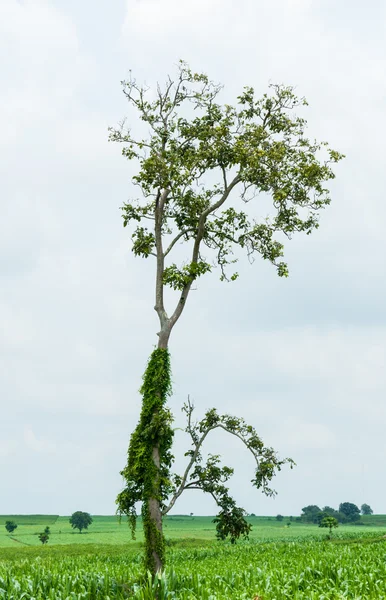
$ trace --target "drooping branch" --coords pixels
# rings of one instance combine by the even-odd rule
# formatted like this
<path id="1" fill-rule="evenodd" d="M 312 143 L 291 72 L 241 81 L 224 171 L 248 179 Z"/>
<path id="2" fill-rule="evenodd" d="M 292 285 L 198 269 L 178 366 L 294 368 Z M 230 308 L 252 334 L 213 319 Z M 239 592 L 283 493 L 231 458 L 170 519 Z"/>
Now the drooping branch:
<path id="1" fill-rule="evenodd" d="M 292 469 L 295 463 L 291 458 L 279 459 L 273 448 L 266 447 L 254 428 L 246 423 L 244 419 L 225 414 L 220 416 L 215 409 L 208 410 L 201 422 L 193 422 L 192 417 L 194 407 L 189 398 L 182 408 L 187 417 L 187 423 L 185 431 L 189 434 L 193 448 L 184 454 L 190 458 L 182 477 L 174 476 L 175 491 L 163 509 L 163 516 L 171 510 L 182 493 L 187 490 L 197 489 L 210 494 L 220 508 L 220 512 L 215 521 L 217 525 L 217 535 L 222 539 L 229 534 L 233 542 L 241 535 L 248 535 L 250 529 L 244 518 L 245 512 L 235 502 L 229 494 L 229 489 L 224 485 L 233 473 L 233 469 L 226 466 L 219 466 L 220 459 L 219 455 L 210 455 L 203 466 L 201 451 L 204 442 L 210 432 L 216 429 L 221 429 L 239 439 L 246 447 L 252 455 L 255 461 L 255 474 L 251 482 L 257 489 L 261 489 L 265 495 L 273 497 L 276 493 L 269 485 L 276 472 L 280 471 L 284 464 L 289 464 Z"/>

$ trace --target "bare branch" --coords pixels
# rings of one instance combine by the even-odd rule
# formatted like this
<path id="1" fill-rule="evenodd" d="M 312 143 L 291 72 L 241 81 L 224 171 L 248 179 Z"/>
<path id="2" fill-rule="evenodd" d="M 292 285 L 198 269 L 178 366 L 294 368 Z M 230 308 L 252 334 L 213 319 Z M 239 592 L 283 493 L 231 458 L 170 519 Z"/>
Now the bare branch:
<path id="1" fill-rule="evenodd" d="M 209 214 L 213 213 L 224 204 L 233 188 L 242 180 L 238 173 L 227 187 L 219 200 L 203 211 L 200 217 L 198 227 L 191 258 L 191 263 L 196 263 L 199 257 L 200 245 L 204 235 L 206 221 Z M 173 327 L 182 313 L 193 282 L 191 281 L 186 284 L 182 291 L 177 305 L 170 319 L 171 327 Z"/>
<path id="2" fill-rule="evenodd" d="M 164 264 L 164 260 L 162 234 L 162 222 L 164 206 L 170 190 L 166 189 L 162 191 L 158 190 L 156 201 L 155 216 L 155 225 L 154 229 L 155 235 L 157 264 L 156 277 L 156 296 L 155 309 L 159 317 L 161 329 L 162 330 L 168 320 L 164 305 L 164 298 L 163 294 L 164 288 L 163 282 Z"/>
<path id="3" fill-rule="evenodd" d="M 164 257 L 166 257 L 170 252 L 174 246 L 183 236 L 192 231 L 195 231 L 191 228 L 187 228 L 187 229 L 181 231 L 172 241 L 169 245 L 167 249 L 164 254 Z"/>
<path id="4" fill-rule="evenodd" d="M 188 424 L 186 430 L 190 435 L 194 446 L 194 451 L 186 468 L 179 487 L 172 497 L 167 507 L 163 510 L 163 514 L 167 514 L 174 505 L 176 501 L 185 489 L 187 480 L 190 472 L 197 459 L 200 449 L 211 428 L 204 430 L 201 437 L 199 439 L 195 434 L 194 429 L 192 426 L 191 417 L 194 409 L 194 405 L 191 402 L 189 397 L 184 409 L 188 416 Z"/>

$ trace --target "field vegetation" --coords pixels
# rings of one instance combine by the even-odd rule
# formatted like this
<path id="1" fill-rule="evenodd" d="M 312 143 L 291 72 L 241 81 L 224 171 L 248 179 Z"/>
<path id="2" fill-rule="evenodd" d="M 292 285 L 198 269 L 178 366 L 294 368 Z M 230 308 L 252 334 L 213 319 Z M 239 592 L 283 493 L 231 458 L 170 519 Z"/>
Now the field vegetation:
<path id="1" fill-rule="evenodd" d="M 211 517 L 173 516 L 165 519 L 166 547 L 169 565 L 161 576 L 153 580 L 143 578 L 142 558 L 143 534 L 139 526 L 137 541 L 132 541 L 126 523 L 119 524 L 116 517 L 94 516 L 89 530 L 80 535 L 72 530 L 68 517 L 41 516 L 31 517 L 11 516 L 18 525 L 17 531 L 10 537 L 5 530 L 1 533 L 0 564 L 0 597 L 9 600 L 31 600 L 120 599 L 149 600 L 157 597 L 161 600 L 218 600 L 222 599 L 241 600 L 260 598 L 267 600 L 295 599 L 300 600 L 386 599 L 386 515 L 363 516 L 366 526 L 343 525 L 335 532 L 331 541 L 326 539 L 326 532 L 317 526 L 289 521 L 289 516 L 278 522 L 275 517 L 248 517 L 253 527 L 250 540 L 236 545 L 215 540 L 215 528 Z M 37 534 L 48 524 L 51 531 L 49 545 L 41 546 Z M 2 523 L 11 515 L 0 517 Z"/>

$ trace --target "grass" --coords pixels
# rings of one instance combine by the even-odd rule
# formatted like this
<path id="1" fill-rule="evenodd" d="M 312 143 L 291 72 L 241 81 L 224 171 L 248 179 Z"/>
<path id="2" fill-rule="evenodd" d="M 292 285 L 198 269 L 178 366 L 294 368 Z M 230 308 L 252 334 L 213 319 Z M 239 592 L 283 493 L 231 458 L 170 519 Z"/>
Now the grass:
<path id="1" fill-rule="evenodd" d="M 126 522 L 119 525 L 116 517 L 96 516 L 88 531 L 81 534 L 72 530 L 67 517 L 48 515 L 0 516 L 0 527 L 8 518 L 19 524 L 12 537 L 0 532 L 0 599 L 25 600 L 155 600 L 252 600 L 256 598 L 267 600 L 386 600 L 386 537 L 385 518 L 381 515 L 366 518 L 366 526 L 342 526 L 334 533 L 332 541 L 326 541 L 326 531 L 314 525 L 306 525 L 285 519 L 280 522 L 270 517 L 250 517 L 253 527 L 251 539 L 233 546 L 228 542 L 216 542 L 212 517 L 171 516 L 165 520 L 168 565 L 161 579 L 154 583 L 143 578 L 141 561 L 143 536 L 139 522 L 138 539 L 132 542 Z M 37 536 L 47 524 L 52 532 L 48 546 L 41 546 Z"/>
<path id="2" fill-rule="evenodd" d="M 228 543 L 198 540 L 189 547 L 183 547 L 183 541 L 167 550 L 168 566 L 161 579 L 154 584 L 141 576 L 141 560 L 138 547 L 133 545 L 73 544 L 68 546 L 24 547 L 18 551 L 14 548 L 4 548 L 0 554 L 0 597 L 15 600 L 124 600 L 224 600 L 251 600 L 257 598 L 267 600 L 386 600 L 386 564 L 385 560 L 386 540 L 374 543 L 369 532 L 345 532 L 352 539 L 342 543 L 342 538 L 337 537 L 335 543 L 306 538 L 279 540 L 261 542 L 254 540 L 232 546 Z"/>
<path id="3" fill-rule="evenodd" d="M 0 517 L 0 551 L 5 547 L 37 546 L 41 545 L 37 535 L 48 525 L 51 531 L 49 546 L 88 545 L 125 545 L 129 547 L 138 548 L 143 539 L 141 524 L 139 519 L 136 541 L 132 541 L 129 529 L 125 520 L 120 523 L 116 516 L 93 516 L 93 522 L 87 531 L 80 533 L 71 527 L 68 516 L 46 515 L 5 515 Z M 248 517 L 252 526 L 251 539 L 260 541 L 277 539 L 292 540 L 300 538 L 324 539 L 326 532 L 315 525 L 309 525 L 292 521 L 287 518 L 280 522 L 274 517 Z M 167 517 L 164 522 L 165 526 L 165 535 L 170 544 L 183 540 L 189 540 L 211 541 L 215 540 L 215 527 L 212 521 L 213 517 L 176 515 Z M 342 534 L 360 531 L 377 534 L 383 526 L 386 534 L 386 515 L 374 515 L 369 517 L 364 517 L 365 526 L 340 526 L 338 531 Z M 18 527 L 10 537 L 3 526 L 8 519 L 13 520 L 17 523 Z"/>

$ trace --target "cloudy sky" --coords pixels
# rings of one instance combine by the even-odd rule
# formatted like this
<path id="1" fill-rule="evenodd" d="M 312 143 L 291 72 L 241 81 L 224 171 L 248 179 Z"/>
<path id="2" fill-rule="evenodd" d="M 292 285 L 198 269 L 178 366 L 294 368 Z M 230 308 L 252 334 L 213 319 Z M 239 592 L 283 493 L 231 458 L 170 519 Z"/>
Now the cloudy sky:
<path id="1" fill-rule="evenodd" d="M 270 82 L 293 85 L 311 103 L 306 112 L 310 136 L 326 140 L 346 156 L 331 187 L 333 203 L 322 215 L 320 229 L 310 237 L 296 237 L 286 246 L 291 278 L 279 280 L 273 267 L 260 261 L 240 265 L 241 278 L 233 284 L 221 284 L 215 274 L 201 281 L 171 339 L 174 391 L 171 403 L 178 427 L 183 425 L 180 408 L 189 393 L 201 414 L 209 407 L 244 416 L 281 455 L 295 458 L 297 469 L 282 471 L 274 482 L 279 496 L 269 500 L 250 487 L 253 463 L 241 446 L 224 435 L 213 436 L 207 451 L 220 452 L 238 471 L 231 486 L 239 503 L 254 514 L 299 514 L 305 504 L 369 503 L 376 512 L 386 512 L 384 467 L 386 414 L 385 221 L 386 45 L 386 4 L 380 0 L 366 2 L 334 0 L 85 0 L 0 0 L 0 53 L 3 58 L 0 85 L 1 171 L 0 220 L 0 513 L 68 513 L 83 509 L 95 514 L 113 514 L 130 434 L 136 424 L 140 406 L 139 388 L 146 361 L 156 341 L 157 322 L 153 307 L 153 264 L 133 257 L 118 209 L 132 194 L 132 167 L 120 156 L 121 147 L 107 142 L 107 126 L 117 124 L 129 111 L 119 83 L 131 69 L 138 80 L 152 85 L 173 72 L 180 57 L 225 86 L 223 99 L 231 103 L 245 85 L 251 85 L 262 95 Z M 175 513 L 213 514 L 216 506 L 198 492 L 190 492 L 175 505 Z M 176 442 L 177 464 L 183 466 L 184 438 L 179 431 Z"/>

